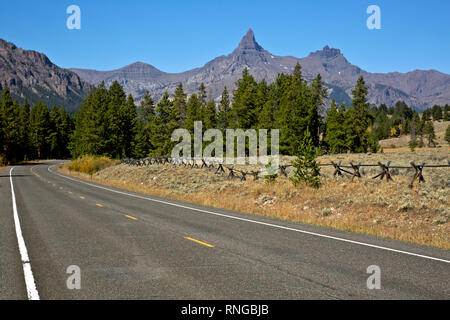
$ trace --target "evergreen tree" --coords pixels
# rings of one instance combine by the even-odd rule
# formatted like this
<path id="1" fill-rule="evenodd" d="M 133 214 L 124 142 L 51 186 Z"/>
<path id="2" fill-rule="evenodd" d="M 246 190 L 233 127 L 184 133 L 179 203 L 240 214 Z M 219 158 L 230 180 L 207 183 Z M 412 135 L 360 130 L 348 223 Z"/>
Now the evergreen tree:
<path id="1" fill-rule="evenodd" d="M 168 92 L 165 92 L 161 100 L 157 105 L 156 112 L 157 116 L 156 121 L 155 148 L 154 153 L 156 155 L 169 155 L 173 145 L 171 138 L 172 131 L 173 125 L 176 121 L 173 111 L 173 105 L 169 98 Z"/>
<path id="2" fill-rule="evenodd" d="M 30 142 L 36 153 L 35 157 L 39 159 L 44 159 L 50 157 L 50 150 L 48 142 L 49 133 L 49 129 L 48 125 L 50 120 L 49 112 L 47 106 L 41 102 L 37 102 L 31 110 L 30 123 Z"/>
<path id="3" fill-rule="evenodd" d="M 276 128 L 277 118 L 278 104 L 278 100 L 276 94 L 277 89 L 275 84 L 270 84 L 267 90 L 267 96 L 261 110 L 258 114 L 258 128 L 263 129 L 272 129 Z"/>
<path id="4" fill-rule="evenodd" d="M 443 119 L 443 115 L 442 108 L 438 105 L 434 105 L 432 108 L 431 113 L 432 111 L 432 116 L 434 121 L 438 121 Z"/>
<path id="5" fill-rule="evenodd" d="M 14 163 L 21 160 L 18 155 L 20 154 L 21 143 L 20 139 L 19 110 L 18 103 L 13 101 L 10 95 L 9 87 L 5 86 L 2 92 L 0 107 L 0 117 L 1 125 L 0 129 L 1 133 L 3 150 L 0 150 L 0 154 L 4 154 L 6 161 L 10 163 Z"/>
<path id="6" fill-rule="evenodd" d="M 310 90 L 305 80 L 302 79 L 301 72 L 301 66 L 297 64 L 292 75 L 288 76 L 280 75 L 277 80 L 277 96 L 279 99 L 279 106 L 277 112 L 277 125 L 280 130 L 280 152 L 283 154 L 288 154 L 292 155 L 296 153 L 302 140 L 308 126 L 312 121 L 315 131 L 317 121 L 311 118 L 312 100 Z M 314 144 L 317 140 L 318 130 L 312 134 Z"/>
<path id="7" fill-rule="evenodd" d="M 340 108 L 338 109 L 334 99 L 333 99 L 327 113 L 326 120 L 325 124 L 326 130 L 323 140 L 331 153 L 343 153 L 347 151 L 347 147 L 345 143 L 346 133 L 345 129 L 343 125 L 345 121 L 345 105 L 341 104 Z"/>
<path id="8" fill-rule="evenodd" d="M 233 117 L 231 125 L 234 128 L 238 128 L 245 129 L 252 128 L 256 125 L 257 121 L 257 100 L 256 98 L 257 84 L 253 77 L 249 72 L 247 68 L 245 68 L 240 79 L 236 83 L 236 88 L 233 92 L 233 96 L 232 109 Z"/>
<path id="9" fill-rule="evenodd" d="M 197 94 L 192 94 L 189 98 L 187 105 L 187 110 L 186 129 L 189 130 L 193 135 L 194 131 L 194 122 L 197 121 L 201 121 L 202 119 L 202 115 L 201 104 Z"/>
<path id="10" fill-rule="evenodd" d="M 322 113 L 328 99 L 328 92 L 326 87 L 325 87 L 320 74 L 318 74 L 316 78 L 312 81 L 311 86 L 311 102 L 308 109 L 308 113 L 309 127 L 314 145 L 319 146 L 319 139 L 320 131 L 322 120 L 320 114 Z"/>
<path id="11" fill-rule="evenodd" d="M 308 128 L 307 128 L 304 136 L 301 143 L 299 145 L 296 154 L 296 158 L 292 164 L 295 169 L 294 174 L 290 178 L 294 185 L 298 185 L 299 183 L 304 182 L 308 185 L 315 188 L 319 188 L 321 183 L 320 180 L 320 167 L 316 161 L 316 158 L 319 154 L 318 148 L 315 147 L 315 146 Z"/>
<path id="12" fill-rule="evenodd" d="M 30 113 L 31 109 L 27 99 L 25 99 L 24 104 L 20 107 L 19 116 L 20 136 L 21 146 L 21 150 L 20 159 L 24 159 L 27 160 L 31 159 L 32 154 L 30 143 Z M 67 144 L 63 147 L 67 148 Z"/>
<path id="13" fill-rule="evenodd" d="M 155 148 L 156 119 L 155 108 L 154 102 L 148 90 L 145 94 L 140 106 L 138 113 L 139 115 L 136 126 L 137 128 L 137 132 L 135 136 L 133 144 L 134 148 L 134 157 L 140 158 L 148 156 Z"/>
<path id="14" fill-rule="evenodd" d="M 448 125 L 446 129 L 445 136 L 445 140 L 450 146 L 450 125 Z"/>
<path id="15" fill-rule="evenodd" d="M 121 122 L 121 126 L 122 146 L 121 157 L 130 157 L 132 154 L 133 148 L 132 144 L 134 140 L 135 136 L 137 132 L 137 112 L 133 97 L 129 93 L 126 103 L 120 107 Z"/>
<path id="16" fill-rule="evenodd" d="M 444 116 L 443 114 L 444 121 L 450 121 L 450 105 L 446 104 L 444 108 Z"/>
<path id="17" fill-rule="evenodd" d="M 214 101 L 210 99 L 206 105 L 202 113 L 203 129 L 205 130 L 215 128 L 217 127 L 217 122 L 216 105 Z"/>
<path id="18" fill-rule="evenodd" d="M 349 130 L 349 134 L 347 136 L 347 144 L 352 152 L 367 152 L 370 147 L 369 134 L 368 129 L 371 123 L 371 116 L 368 109 L 369 103 L 367 98 L 368 94 L 368 89 L 365 85 L 365 82 L 362 76 L 357 81 L 355 88 L 352 92 L 353 97 L 352 104 L 353 108 L 348 109 L 347 113 L 346 126 Z"/>
<path id="19" fill-rule="evenodd" d="M 186 124 L 187 112 L 186 97 L 188 96 L 184 93 L 182 84 L 180 83 L 175 90 L 173 101 L 174 113 L 175 111 L 176 118 L 179 128 L 185 128 Z M 203 88 L 204 90 L 204 85 Z"/>
<path id="20" fill-rule="evenodd" d="M 428 145 L 429 147 L 434 146 L 436 145 L 434 141 L 435 137 L 436 139 L 435 134 L 433 122 L 430 120 L 431 121 L 426 121 L 424 128 L 424 132 L 426 136 L 428 143 Z"/>
<path id="21" fill-rule="evenodd" d="M 228 126 L 230 121 L 230 111 L 231 113 L 229 94 L 226 86 L 225 86 L 221 96 L 221 100 L 218 107 L 217 122 L 218 128 L 222 129 L 220 130 L 224 130 L 229 127 Z"/>
<path id="22" fill-rule="evenodd" d="M 106 154 L 113 158 L 120 158 L 123 154 L 123 150 L 125 143 L 125 138 L 123 133 L 122 124 L 123 120 L 123 115 L 121 111 L 122 107 L 126 104 L 127 98 L 125 93 L 121 85 L 115 80 L 110 87 L 108 92 L 109 96 L 109 102 L 107 106 L 106 117 L 104 124 L 108 125 L 106 129 L 107 134 L 106 143 Z"/>

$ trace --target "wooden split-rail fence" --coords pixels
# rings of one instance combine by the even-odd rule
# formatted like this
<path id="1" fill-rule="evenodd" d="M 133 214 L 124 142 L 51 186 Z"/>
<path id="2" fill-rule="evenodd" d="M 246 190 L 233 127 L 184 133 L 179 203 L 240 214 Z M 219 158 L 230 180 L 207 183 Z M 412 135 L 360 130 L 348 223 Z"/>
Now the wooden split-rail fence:
<path id="1" fill-rule="evenodd" d="M 150 157 L 138 159 L 128 158 L 123 159 L 117 164 L 126 164 L 134 166 L 148 166 L 154 164 L 170 164 L 178 166 L 182 166 L 192 168 L 205 168 L 210 170 L 214 170 L 216 174 L 228 173 L 228 178 L 232 179 L 235 178 L 245 182 L 248 176 L 252 176 L 254 180 L 258 179 L 260 175 L 266 172 L 265 170 L 251 171 L 246 171 L 237 169 L 233 166 L 227 166 L 222 162 L 215 160 L 200 158 L 175 158 L 164 156 Z M 329 163 L 318 163 L 320 167 L 332 166 L 334 170 L 333 176 L 350 176 L 352 181 L 356 178 L 362 178 L 361 168 L 366 167 L 380 167 L 380 172 L 371 179 L 378 179 L 388 181 L 393 181 L 391 170 L 400 170 L 402 169 L 413 170 L 413 176 L 408 186 L 412 188 L 416 179 L 419 183 L 425 181 L 423 174 L 423 168 L 450 168 L 450 161 L 447 161 L 447 164 L 426 164 L 422 161 L 419 165 L 412 161 L 410 162 L 410 166 L 395 166 L 391 165 L 391 160 L 386 163 L 379 162 L 376 164 L 363 164 L 360 162 L 356 164 L 350 161 L 349 165 L 342 164 L 342 161 L 336 162 L 332 161 Z M 288 177 L 287 168 L 292 167 L 289 163 L 284 165 L 279 165 L 276 172 Z"/>

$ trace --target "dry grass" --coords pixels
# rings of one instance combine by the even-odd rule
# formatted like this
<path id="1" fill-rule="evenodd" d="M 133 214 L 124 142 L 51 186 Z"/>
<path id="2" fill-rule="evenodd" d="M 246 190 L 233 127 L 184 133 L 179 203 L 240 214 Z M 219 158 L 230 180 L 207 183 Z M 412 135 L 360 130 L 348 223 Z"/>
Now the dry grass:
<path id="1" fill-rule="evenodd" d="M 439 147 L 446 147 L 448 151 L 449 144 L 445 140 L 445 132 L 449 124 L 450 126 L 450 121 L 434 121 L 434 125 L 435 133 L 436 137 L 435 142 Z M 397 148 L 405 148 L 409 150 L 408 146 L 410 139 L 410 135 L 404 135 L 399 137 L 382 140 L 380 141 L 380 145 L 383 147 L 385 152 L 387 152 L 386 149 L 391 148 L 392 144 L 395 146 L 394 150 Z M 428 149 L 430 148 L 421 148 L 420 150 Z M 419 150 L 417 147 L 416 150 Z M 424 141 L 426 143 L 425 138 Z"/>
<path id="2" fill-rule="evenodd" d="M 212 171 L 205 169 L 191 169 L 169 165 L 154 165 L 147 167 L 133 167 L 126 165 L 116 165 L 103 170 L 92 176 L 92 180 L 98 183 L 156 196 L 186 201 L 216 207 L 292 221 L 317 225 L 443 248 L 450 249 L 450 233 L 448 191 L 450 184 L 450 172 L 449 168 L 433 169 L 424 169 L 424 175 L 427 182 L 411 189 L 407 188 L 412 172 L 406 170 L 394 171 L 394 181 L 390 183 L 369 179 L 378 173 L 378 168 L 364 169 L 365 177 L 352 183 L 348 177 L 333 177 L 332 167 L 323 167 L 323 188 L 316 190 L 303 186 L 295 188 L 285 177 L 278 178 L 276 182 L 269 185 L 261 179 L 256 181 L 250 178 L 246 182 L 226 179 L 226 175 L 217 175 Z M 429 163 L 443 163 L 450 155 L 449 151 L 431 152 L 414 152 L 369 155 L 368 154 L 325 156 L 320 159 L 323 163 L 333 160 L 338 160 L 368 163 L 391 160 L 396 164 L 407 165 L 411 159 L 417 162 L 423 160 Z M 64 173 L 73 175 L 85 179 L 90 179 L 89 175 L 72 172 L 66 167 L 59 169 Z M 283 158 L 283 162 L 288 162 L 291 158 Z"/>
<path id="3" fill-rule="evenodd" d="M 80 172 L 92 175 L 97 172 L 113 165 L 117 162 L 117 160 L 113 160 L 106 157 L 102 157 L 86 155 L 72 161 L 68 165 L 68 169 L 72 171 Z"/>

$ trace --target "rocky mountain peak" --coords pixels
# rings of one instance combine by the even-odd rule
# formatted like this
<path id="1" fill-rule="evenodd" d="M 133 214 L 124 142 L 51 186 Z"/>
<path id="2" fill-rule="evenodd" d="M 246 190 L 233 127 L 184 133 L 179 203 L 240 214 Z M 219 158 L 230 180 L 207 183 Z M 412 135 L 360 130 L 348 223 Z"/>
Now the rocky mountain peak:
<path id="1" fill-rule="evenodd" d="M 239 44 L 238 48 L 234 51 L 250 51 L 254 50 L 258 51 L 262 51 L 264 49 L 256 42 L 253 30 L 250 28 L 246 34 L 242 39 Z"/>
<path id="2" fill-rule="evenodd" d="M 322 58 L 329 59 L 334 58 L 340 56 L 342 56 L 342 54 L 340 50 L 335 48 L 331 48 L 327 45 L 321 50 L 319 50 L 314 52 L 309 55 L 312 56 L 318 56 Z"/>

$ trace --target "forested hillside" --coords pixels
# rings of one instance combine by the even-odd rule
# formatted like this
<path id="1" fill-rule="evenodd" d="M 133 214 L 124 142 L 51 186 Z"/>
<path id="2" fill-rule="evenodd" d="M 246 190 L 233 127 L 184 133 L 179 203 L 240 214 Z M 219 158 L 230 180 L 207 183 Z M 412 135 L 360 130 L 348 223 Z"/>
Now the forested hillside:
<path id="1" fill-rule="evenodd" d="M 324 108 L 329 95 L 320 75 L 308 83 L 302 76 L 301 67 L 298 63 L 292 74 L 279 74 L 276 81 L 268 85 L 264 79 L 258 83 L 246 68 L 231 95 L 225 86 L 218 104 L 207 93 L 207 89 L 202 83 L 197 92 L 188 96 L 180 83 L 172 96 L 166 92 L 157 104 L 148 92 L 137 108 L 132 95 L 126 95 L 122 86 L 116 81 L 108 89 L 103 82 L 91 90 L 78 111 L 72 116 L 62 108 L 53 105 L 51 109 L 40 101 L 31 107 L 26 100 L 22 105 L 12 99 L 8 87 L 3 88 L 0 104 L 0 156 L 3 163 L 14 163 L 24 160 L 37 159 L 78 157 L 84 155 L 102 155 L 117 159 L 127 157 L 143 157 L 151 155 L 169 155 L 176 141 L 171 141 L 171 134 L 175 129 L 184 128 L 193 133 L 194 121 L 203 121 L 203 132 L 210 128 L 227 129 L 280 129 L 280 153 L 288 155 L 294 155 L 306 132 L 310 132 L 312 143 L 326 153 L 375 152 L 379 150 L 378 140 L 400 134 L 410 133 L 417 146 L 432 142 L 433 125 L 428 118 L 448 118 L 448 105 L 443 108 L 436 106 L 421 117 L 404 103 L 400 102 L 389 108 L 384 105 L 370 109 L 368 100 L 369 92 L 363 77 L 359 78 L 352 92 L 353 98 L 351 105 L 338 105 L 333 101 L 326 114 Z"/>

